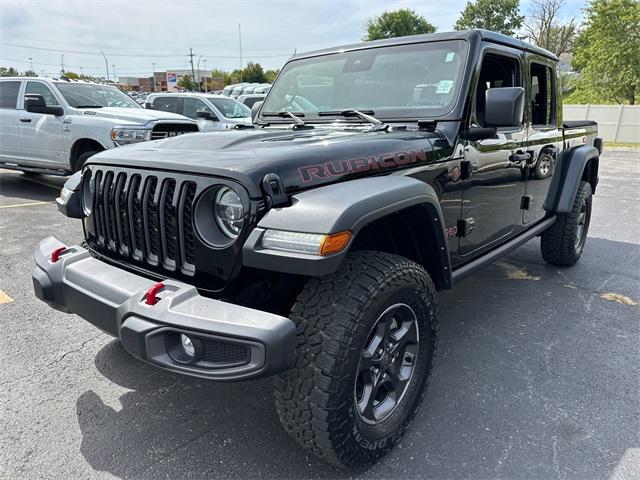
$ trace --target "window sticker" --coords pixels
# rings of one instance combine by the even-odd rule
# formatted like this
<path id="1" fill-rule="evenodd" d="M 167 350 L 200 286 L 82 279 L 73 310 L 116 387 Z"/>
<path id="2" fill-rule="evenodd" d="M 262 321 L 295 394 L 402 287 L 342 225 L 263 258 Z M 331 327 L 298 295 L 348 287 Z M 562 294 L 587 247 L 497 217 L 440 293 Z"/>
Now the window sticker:
<path id="1" fill-rule="evenodd" d="M 453 87 L 453 80 L 440 80 L 437 85 L 435 94 L 446 94 L 450 93 Z"/>
<path id="2" fill-rule="evenodd" d="M 445 62 L 448 63 L 453 61 L 455 57 L 455 52 L 448 52 L 445 58 Z"/>

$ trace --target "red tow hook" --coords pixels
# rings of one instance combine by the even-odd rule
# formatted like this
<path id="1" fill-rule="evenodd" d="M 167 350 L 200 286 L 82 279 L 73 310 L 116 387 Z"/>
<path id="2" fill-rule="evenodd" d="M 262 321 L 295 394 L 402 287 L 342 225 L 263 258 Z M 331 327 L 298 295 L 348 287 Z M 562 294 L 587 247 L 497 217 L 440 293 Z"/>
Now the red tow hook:
<path id="1" fill-rule="evenodd" d="M 60 257 L 67 249 L 67 247 L 63 246 L 55 249 L 51 252 L 51 256 L 50 259 L 52 263 L 56 263 L 60 258 Z"/>
<path id="2" fill-rule="evenodd" d="M 151 286 L 147 291 L 145 297 L 145 303 L 152 306 L 156 304 L 160 299 L 157 295 L 158 292 L 162 290 L 165 286 L 161 281 Z"/>

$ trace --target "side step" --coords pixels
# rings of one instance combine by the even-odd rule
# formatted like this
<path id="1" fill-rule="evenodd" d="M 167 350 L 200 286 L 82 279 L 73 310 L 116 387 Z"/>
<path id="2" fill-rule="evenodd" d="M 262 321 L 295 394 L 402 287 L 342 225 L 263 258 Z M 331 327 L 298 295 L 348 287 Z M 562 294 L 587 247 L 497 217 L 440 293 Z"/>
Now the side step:
<path id="1" fill-rule="evenodd" d="M 492 263 L 506 254 L 522 245 L 532 238 L 538 235 L 551 226 L 556 220 L 556 215 L 543 220 L 520 235 L 475 259 L 453 270 L 452 275 L 452 283 L 455 284 L 464 278 L 474 273 L 478 270 Z"/>
<path id="2" fill-rule="evenodd" d="M 8 163 L 0 162 L 0 169 L 16 170 L 29 173 L 40 174 L 52 175 L 59 176 L 67 176 L 72 173 L 68 171 L 63 169 L 50 169 L 34 167 L 22 166 L 18 165 L 14 163 Z"/>

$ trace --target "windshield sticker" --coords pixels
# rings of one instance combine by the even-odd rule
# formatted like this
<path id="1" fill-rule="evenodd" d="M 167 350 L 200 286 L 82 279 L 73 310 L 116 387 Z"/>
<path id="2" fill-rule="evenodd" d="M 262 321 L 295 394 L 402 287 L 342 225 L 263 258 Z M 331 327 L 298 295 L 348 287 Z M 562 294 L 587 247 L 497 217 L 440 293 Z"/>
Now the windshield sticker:
<path id="1" fill-rule="evenodd" d="M 427 153 L 423 150 L 418 151 L 401 152 L 344 160 L 332 161 L 319 164 L 300 167 L 299 172 L 303 182 L 307 183 L 328 178 L 340 176 L 351 173 L 360 173 L 371 170 L 381 170 L 392 169 L 407 165 L 427 161 Z"/>
<path id="2" fill-rule="evenodd" d="M 446 94 L 450 93 L 453 87 L 453 81 L 451 80 L 440 80 L 437 85 L 435 94 Z"/>
<path id="3" fill-rule="evenodd" d="M 455 52 L 448 52 L 445 58 L 445 62 L 448 63 L 453 61 L 455 57 Z"/>

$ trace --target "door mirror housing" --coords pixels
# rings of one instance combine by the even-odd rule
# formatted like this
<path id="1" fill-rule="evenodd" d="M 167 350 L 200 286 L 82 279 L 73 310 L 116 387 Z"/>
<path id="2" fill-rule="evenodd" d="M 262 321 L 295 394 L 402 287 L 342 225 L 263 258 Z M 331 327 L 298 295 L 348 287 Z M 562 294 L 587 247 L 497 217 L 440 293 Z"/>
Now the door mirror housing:
<path id="1" fill-rule="evenodd" d="M 199 118 L 200 118 L 213 121 L 219 121 L 219 119 L 216 115 L 211 112 L 205 111 L 198 111 L 196 115 L 198 119 Z"/>
<path id="2" fill-rule="evenodd" d="M 523 117 L 525 101 L 525 90 L 521 87 L 503 87 L 501 88 L 491 88 L 486 91 L 485 96 L 486 101 L 485 106 L 485 117 L 484 122 L 487 127 L 517 127 L 523 125 Z"/>
<path id="3" fill-rule="evenodd" d="M 251 115 L 252 123 L 255 123 L 258 113 L 263 103 L 263 101 L 257 101 L 259 102 L 255 102 L 251 108 Z"/>
<path id="4" fill-rule="evenodd" d="M 58 116 L 62 116 L 64 112 L 61 106 L 47 106 L 45 100 L 43 96 L 39 94 L 26 94 L 24 102 L 24 107 L 27 112 L 33 113 L 48 114 Z"/>

